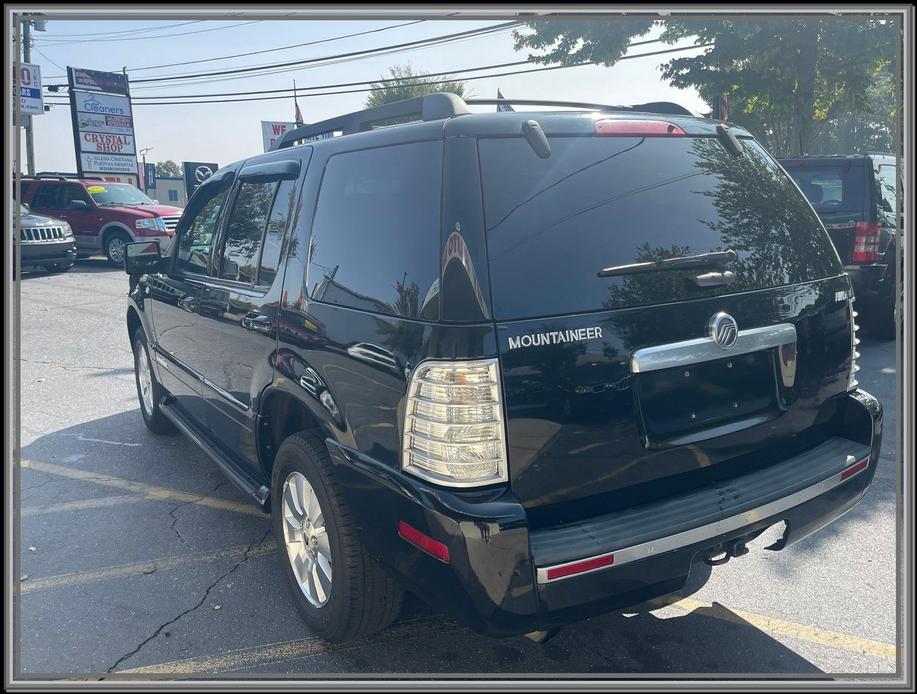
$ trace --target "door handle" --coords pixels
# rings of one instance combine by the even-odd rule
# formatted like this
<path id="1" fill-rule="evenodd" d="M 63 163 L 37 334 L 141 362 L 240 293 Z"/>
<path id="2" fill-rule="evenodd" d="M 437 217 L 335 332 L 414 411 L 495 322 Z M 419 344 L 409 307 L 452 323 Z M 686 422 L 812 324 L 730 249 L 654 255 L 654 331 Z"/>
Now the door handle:
<path id="1" fill-rule="evenodd" d="M 272 322 L 270 317 L 259 313 L 252 312 L 243 316 L 241 322 L 242 326 L 249 330 L 266 334 L 271 332 L 272 328 Z"/>
<path id="2" fill-rule="evenodd" d="M 199 300 L 192 296 L 183 296 L 178 299 L 178 303 L 179 307 L 186 311 L 193 313 L 196 312 L 199 306 Z"/>

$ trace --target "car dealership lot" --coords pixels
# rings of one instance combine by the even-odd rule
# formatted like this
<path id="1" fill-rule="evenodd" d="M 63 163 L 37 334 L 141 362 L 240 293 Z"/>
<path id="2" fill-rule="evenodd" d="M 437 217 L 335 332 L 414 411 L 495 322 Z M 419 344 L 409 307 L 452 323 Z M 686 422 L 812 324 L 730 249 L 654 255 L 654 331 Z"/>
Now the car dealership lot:
<path id="1" fill-rule="evenodd" d="M 124 322 L 128 278 L 99 259 L 89 259 L 62 275 L 25 274 L 21 283 L 21 621 L 18 671 L 24 676 L 126 673 L 191 676 L 302 673 L 554 673 L 895 673 L 896 609 L 895 587 L 896 407 L 895 344 L 863 338 L 860 383 L 885 405 L 885 438 L 875 483 L 859 506 L 828 528 L 778 554 L 757 549 L 712 571 L 700 564 L 684 595 L 568 626 L 543 646 L 521 638 L 493 640 L 452 623 L 412 598 L 391 630 L 360 642 L 332 647 L 311 636 L 293 607 L 272 552 L 269 519 L 246 500 L 207 457 L 182 436 L 156 437 L 144 427 L 138 411 L 130 347 Z"/>

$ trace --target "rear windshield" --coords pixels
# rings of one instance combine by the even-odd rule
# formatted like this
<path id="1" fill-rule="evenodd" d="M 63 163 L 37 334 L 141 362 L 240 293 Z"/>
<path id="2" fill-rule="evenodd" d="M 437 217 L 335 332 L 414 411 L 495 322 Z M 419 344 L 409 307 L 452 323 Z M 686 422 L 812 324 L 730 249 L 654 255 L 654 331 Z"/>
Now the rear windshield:
<path id="1" fill-rule="evenodd" d="M 801 163 L 785 162 L 784 166 L 813 206 L 820 213 L 840 212 L 863 213 L 865 188 L 864 169 L 862 162 L 847 162 L 837 164 L 812 165 L 808 162 Z"/>
<path id="2" fill-rule="evenodd" d="M 551 137 L 552 156 L 540 160 L 521 137 L 479 140 L 494 314 L 498 320 L 582 312 L 696 298 L 713 294 L 780 286 L 841 273 L 838 258 L 818 218 L 783 171 L 757 143 L 746 139 L 744 155 L 734 158 L 716 138 Z M 689 272 L 681 271 L 600 278 L 596 275 L 602 268 L 730 249 L 737 251 L 736 282 L 727 289 L 688 287 Z"/>

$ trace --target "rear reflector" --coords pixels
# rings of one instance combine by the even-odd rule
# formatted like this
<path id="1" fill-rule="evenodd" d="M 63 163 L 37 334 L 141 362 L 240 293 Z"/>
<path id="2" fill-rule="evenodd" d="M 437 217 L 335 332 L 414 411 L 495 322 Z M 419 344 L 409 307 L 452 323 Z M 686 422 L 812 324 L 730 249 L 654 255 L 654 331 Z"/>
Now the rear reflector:
<path id="1" fill-rule="evenodd" d="M 448 563 L 450 559 L 448 547 L 444 544 L 435 540 L 403 521 L 399 521 L 398 528 L 398 532 L 399 536 L 420 549 L 434 557 L 444 562 Z"/>
<path id="2" fill-rule="evenodd" d="M 855 228 L 855 235 L 854 248 L 852 258 L 853 262 L 877 262 L 879 254 L 879 233 L 877 223 L 858 222 Z"/>
<path id="3" fill-rule="evenodd" d="M 868 467 L 869 462 L 869 458 L 866 458 L 850 466 L 841 473 L 841 481 L 844 481 L 857 474 Z"/>
<path id="4" fill-rule="evenodd" d="M 687 135 L 679 126 L 669 122 L 653 120 L 631 120 L 603 119 L 594 121 L 594 131 L 596 135 L 603 136 L 661 137 L 679 137 Z"/>
<path id="5" fill-rule="evenodd" d="M 614 554 L 608 554 L 547 569 L 547 580 L 550 581 L 595 570 L 601 568 L 612 566 L 614 562 Z"/>

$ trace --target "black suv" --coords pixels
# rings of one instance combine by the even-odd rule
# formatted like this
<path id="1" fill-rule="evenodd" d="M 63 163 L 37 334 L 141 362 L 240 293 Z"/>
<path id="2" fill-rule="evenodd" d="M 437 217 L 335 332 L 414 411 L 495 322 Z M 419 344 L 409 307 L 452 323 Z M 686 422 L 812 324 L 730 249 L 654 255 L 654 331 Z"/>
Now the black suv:
<path id="1" fill-rule="evenodd" d="M 874 476 L 880 444 L 881 407 L 856 384 L 854 315 L 849 280 L 822 225 L 792 180 L 747 132 L 660 103 L 625 108 L 573 103 L 580 110 L 474 114 L 455 96 L 437 93 L 294 129 L 270 152 L 223 168 L 194 192 L 166 257 L 159 258 L 157 244 L 129 244 L 126 267 L 132 283 L 127 319 L 143 420 L 154 433 L 177 429 L 192 439 L 272 516 L 280 561 L 299 610 L 312 630 L 328 640 L 352 639 L 383 628 L 396 617 L 405 588 L 490 636 L 536 632 L 682 588 L 694 561 L 717 563 L 745 553 L 745 544 L 771 528 L 776 550 L 826 525 L 859 502 Z"/>
<path id="2" fill-rule="evenodd" d="M 856 298 L 863 313 L 863 320 L 872 335 L 884 339 L 894 339 L 897 334 L 896 305 L 896 268 L 898 191 L 896 158 L 888 153 L 861 155 L 812 156 L 780 161 L 808 199 L 823 222 L 851 279 Z"/>

